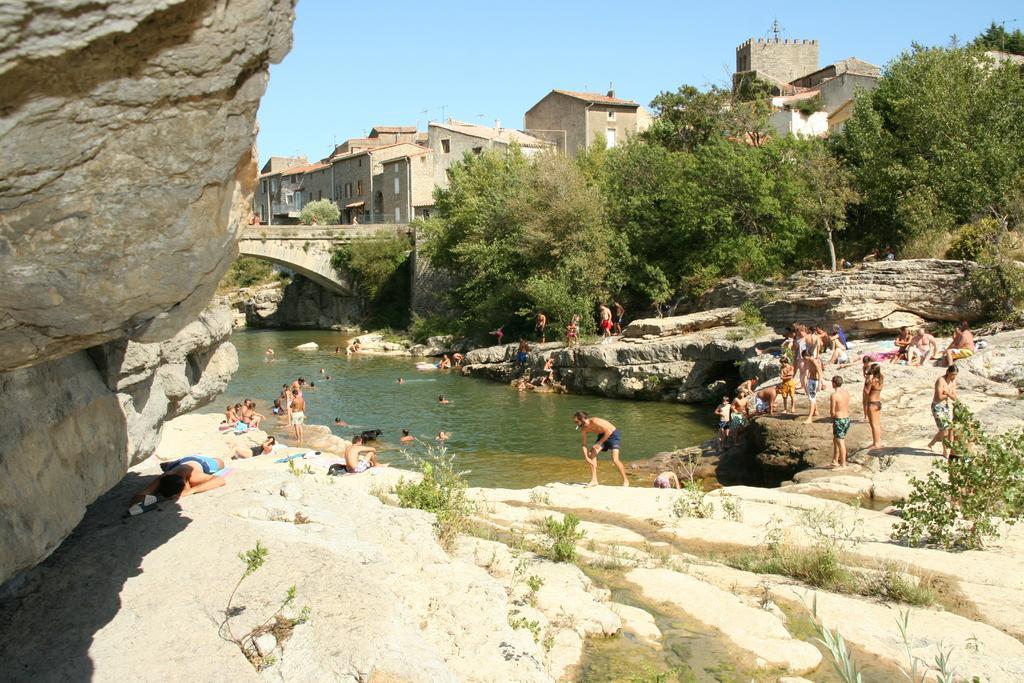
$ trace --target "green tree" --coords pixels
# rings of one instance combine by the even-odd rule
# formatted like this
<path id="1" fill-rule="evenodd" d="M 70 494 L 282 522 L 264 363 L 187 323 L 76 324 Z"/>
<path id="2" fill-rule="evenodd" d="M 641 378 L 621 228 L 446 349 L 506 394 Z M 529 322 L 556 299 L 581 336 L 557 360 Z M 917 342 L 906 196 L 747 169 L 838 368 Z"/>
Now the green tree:
<path id="1" fill-rule="evenodd" d="M 818 228 L 825 233 L 831 268 L 835 272 L 837 265 L 833 233 L 845 229 L 848 206 L 859 201 L 859 196 L 851 187 L 851 174 L 835 157 L 831 155 L 821 142 L 816 140 L 799 143 L 799 148 L 804 152 L 799 156 L 805 189 L 799 193 L 798 207 L 810 225 Z"/>
<path id="2" fill-rule="evenodd" d="M 299 219 L 302 224 L 307 225 L 338 225 L 340 218 L 340 212 L 338 207 L 332 201 L 325 199 L 308 202 L 301 210 Z"/>
<path id="3" fill-rule="evenodd" d="M 544 309 L 552 321 L 566 322 L 575 313 L 587 319 L 597 300 L 606 291 L 611 235 L 603 216 L 603 203 L 597 189 L 589 184 L 573 161 L 563 156 L 543 155 L 527 159 L 516 146 L 506 152 L 495 151 L 467 157 L 451 167 L 450 187 L 435 191 L 435 216 L 423 224 L 425 252 L 433 265 L 450 273 L 455 282 L 448 294 L 450 302 L 461 312 L 460 325 L 464 332 L 480 335 L 502 324 L 513 334 L 525 330 L 534 311 Z"/>
<path id="4" fill-rule="evenodd" d="M 1005 26 L 993 21 L 988 28 L 979 35 L 974 41 L 974 45 L 986 50 L 994 50 L 1016 54 L 1024 55 L 1024 32 L 1017 28 L 1011 32 L 1006 31 Z"/>
<path id="5" fill-rule="evenodd" d="M 275 279 L 272 265 L 265 260 L 249 257 L 241 257 L 233 263 L 219 284 L 218 289 L 223 290 L 247 287 L 268 282 Z"/>
<path id="6" fill-rule="evenodd" d="M 359 294 L 360 307 L 371 320 L 380 324 L 403 326 L 407 315 L 409 282 L 408 263 L 411 247 L 409 240 L 402 236 L 395 235 L 387 237 L 359 240 L 338 246 L 332 256 L 332 264 L 335 269 L 350 275 Z"/>
<path id="7" fill-rule="evenodd" d="M 662 92 L 650 102 L 656 118 L 655 122 L 642 134 L 645 139 L 673 151 L 692 151 L 705 144 L 726 134 L 726 120 L 723 114 L 732 98 L 727 91 L 714 87 L 707 91 L 701 91 L 694 86 L 682 85 L 674 92 Z"/>
<path id="8" fill-rule="evenodd" d="M 888 65 L 875 90 L 858 93 L 853 114 L 842 133 L 832 137 L 835 153 L 853 171 L 854 185 L 864 201 L 851 214 L 851 221 L 865 246 L 902 245 L 938 225 L 945 226 L 968 224 L 999 203 L 1024 160 L 1024 81 L 1017 66 L 997 65 L 975 50 L 915 47 Z"/>

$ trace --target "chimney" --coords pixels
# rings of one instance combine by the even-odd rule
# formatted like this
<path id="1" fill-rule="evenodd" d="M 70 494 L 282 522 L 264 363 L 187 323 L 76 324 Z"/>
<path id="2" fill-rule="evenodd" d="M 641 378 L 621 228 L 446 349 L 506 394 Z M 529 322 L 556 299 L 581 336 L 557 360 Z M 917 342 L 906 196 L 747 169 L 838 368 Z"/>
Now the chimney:
<path id="1" fill-rule="evenodd" d="M 611 98 L 615 98 L 615 93 L 614 89 L 609 89 L 607 92 L 607 97 Z"/>
<path id="2" fill-rule="evenodd" d="M 495 119 L 495 127 L 499 132 L 501 129 L 501 120 L 499 119 Z"/>

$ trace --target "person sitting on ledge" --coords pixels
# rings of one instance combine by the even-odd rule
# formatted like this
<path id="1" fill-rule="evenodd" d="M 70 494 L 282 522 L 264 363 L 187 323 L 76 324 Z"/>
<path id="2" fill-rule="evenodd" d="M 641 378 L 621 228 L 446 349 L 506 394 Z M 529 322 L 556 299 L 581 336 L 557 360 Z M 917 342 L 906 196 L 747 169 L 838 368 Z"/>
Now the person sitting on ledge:
<path id="1" fill-rule="evenodd" d="M 361 473 L 373 467 L 386 466 L 378 463 L 375 448 L 364 445 L 365 441 L 361 435 L 357 435 L 353 437 L 351 445 L 347 447 L 344 454 L 346 469 L 348 473 Z"/>
<path id="2" fill-rule="evenodd" d="M 944 352 L 944 358 L 940 359 L 936 363 L 940 365 L 944 359 L 946 366 L 952 365 L 954 361 L 970 357 L 974 354 L 976 348 L 973 333 L 970 329 L 968 321 L 963 321 L 957 326 L 957 330 L 950 344 Z"/>
<path id="3" fill-rule="evenodd" d="M 214 489 L 225 485 L 225 480 L 214 475 L 225 467 L 222 459 L 205 456 L 194 455 L 161 464 L 162 473 L 159 477 L 133 496 L 129 505 L 132 506 L 143 501 L 147 495 L 155 494 L 168 499 L 174 499 Z"/>

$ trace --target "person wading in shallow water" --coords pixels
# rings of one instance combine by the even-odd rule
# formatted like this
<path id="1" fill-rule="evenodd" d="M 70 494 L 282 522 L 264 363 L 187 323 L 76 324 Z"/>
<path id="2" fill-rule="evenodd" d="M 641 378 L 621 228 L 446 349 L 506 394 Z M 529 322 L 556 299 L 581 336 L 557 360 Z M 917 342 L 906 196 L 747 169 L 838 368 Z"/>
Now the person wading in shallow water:
<path id="1" fill-rule="evenodd" d="M 591 470 L 591 479 L 587 487 L 598 485 L 597 472 L 597 456 L 603 451 L 611 451 L 612 460 L 622 477 L 623 486 L 628 488 L 629 484 L 623 465 L 620 460 L 621 433 L 613 424 L 604 419 L 590 416 L 585 411 L 577 411 L 574 416 L 577 429 L 581 431 L 581 438 L 583 454 Z M 587 433 L 597 433 L 597 439 L 592 447 L 587 446 Z"/>

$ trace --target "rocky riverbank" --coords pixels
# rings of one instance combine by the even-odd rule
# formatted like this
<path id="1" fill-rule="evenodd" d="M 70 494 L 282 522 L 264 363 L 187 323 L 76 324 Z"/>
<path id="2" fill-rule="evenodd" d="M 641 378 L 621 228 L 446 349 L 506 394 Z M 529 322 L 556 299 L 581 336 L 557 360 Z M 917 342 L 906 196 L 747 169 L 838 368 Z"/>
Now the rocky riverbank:
<path id="1" fill-rule="evenodd" d="M 232 445 L 259 442 L 264 433 L 222 436 L 215 415 L 188 415 L 168 423 L 155 457 L 133 468 L 121 483 L 94 504 L 75 532 L 49 559 L 7 586 L 0 607 L 0 651 L 10 680 L 131 679 L 209 678 L 304 680 L 574 680 L 583 672 L 616 679 L 642 673 L 600 657 L 600 651 L 616 651 L 634 666 L 709 675 L 725 666 L 741 678 L 772 680 L 799 674 L 815 680 L 832 666 L 815 638 L 808 614 L 813 603 L 823 626 L 840 629 L 869 680 L 894 680 L 909 664 L 896 619 L 908 613 L 911 652 L 929 662 L 947 650 L 957 680 L 1015 681 L 1024 676 L 1024 552 L 1024 531 L 1011 529 L 991 550 L 957 553 L 902 547 L 887 540 L 895 517 L 817 497 L 811 489 L 727 487 L 695 499 L 688 491 L 554 484 L 529 490 L 469 489 L 476 508 L 471 535 L 461 536 L 450 555 L 437 546 L 430 514 L 392 506 L 394 484 L 417 475 L 390 467 L 338 478 L 326 476 L 326 458 L 295 461 L 294 467 L 263 458 L 232 462 L 226 486 L 133 518 L 121 518 L 128 496 L 158 470 L 157 460 L 195 451 L 224 456 Z M 234 629 L 242 633 L 271 615 L 292 584 L 297 596 L 285 617 L 309 606 L 309 620 L 260 643 L 274 663 L 258 675 L 235 646 L 219 637 L 228 598 L 244 567 L 236 556 L 258 542 L 270 552 L 264 565 L 237 591 Z M 817 589 L 798 578 L 742 568 L 745 554 L 770 554 L 769 547 L 816 549 L 825 534 L 840 540 L 845 567 L 864 579 L 857 590 Z M 577 564 L 555 563 L 545 558 L 544 519 L 581 518 Z M 905 605 L 884 590 L 909 586 L 927 586 L 929 597 Z M 684 636 L 709 659 L 679 648 Z M 49 632 L 46 649 L 32 645 L 43 630 Z"/>

